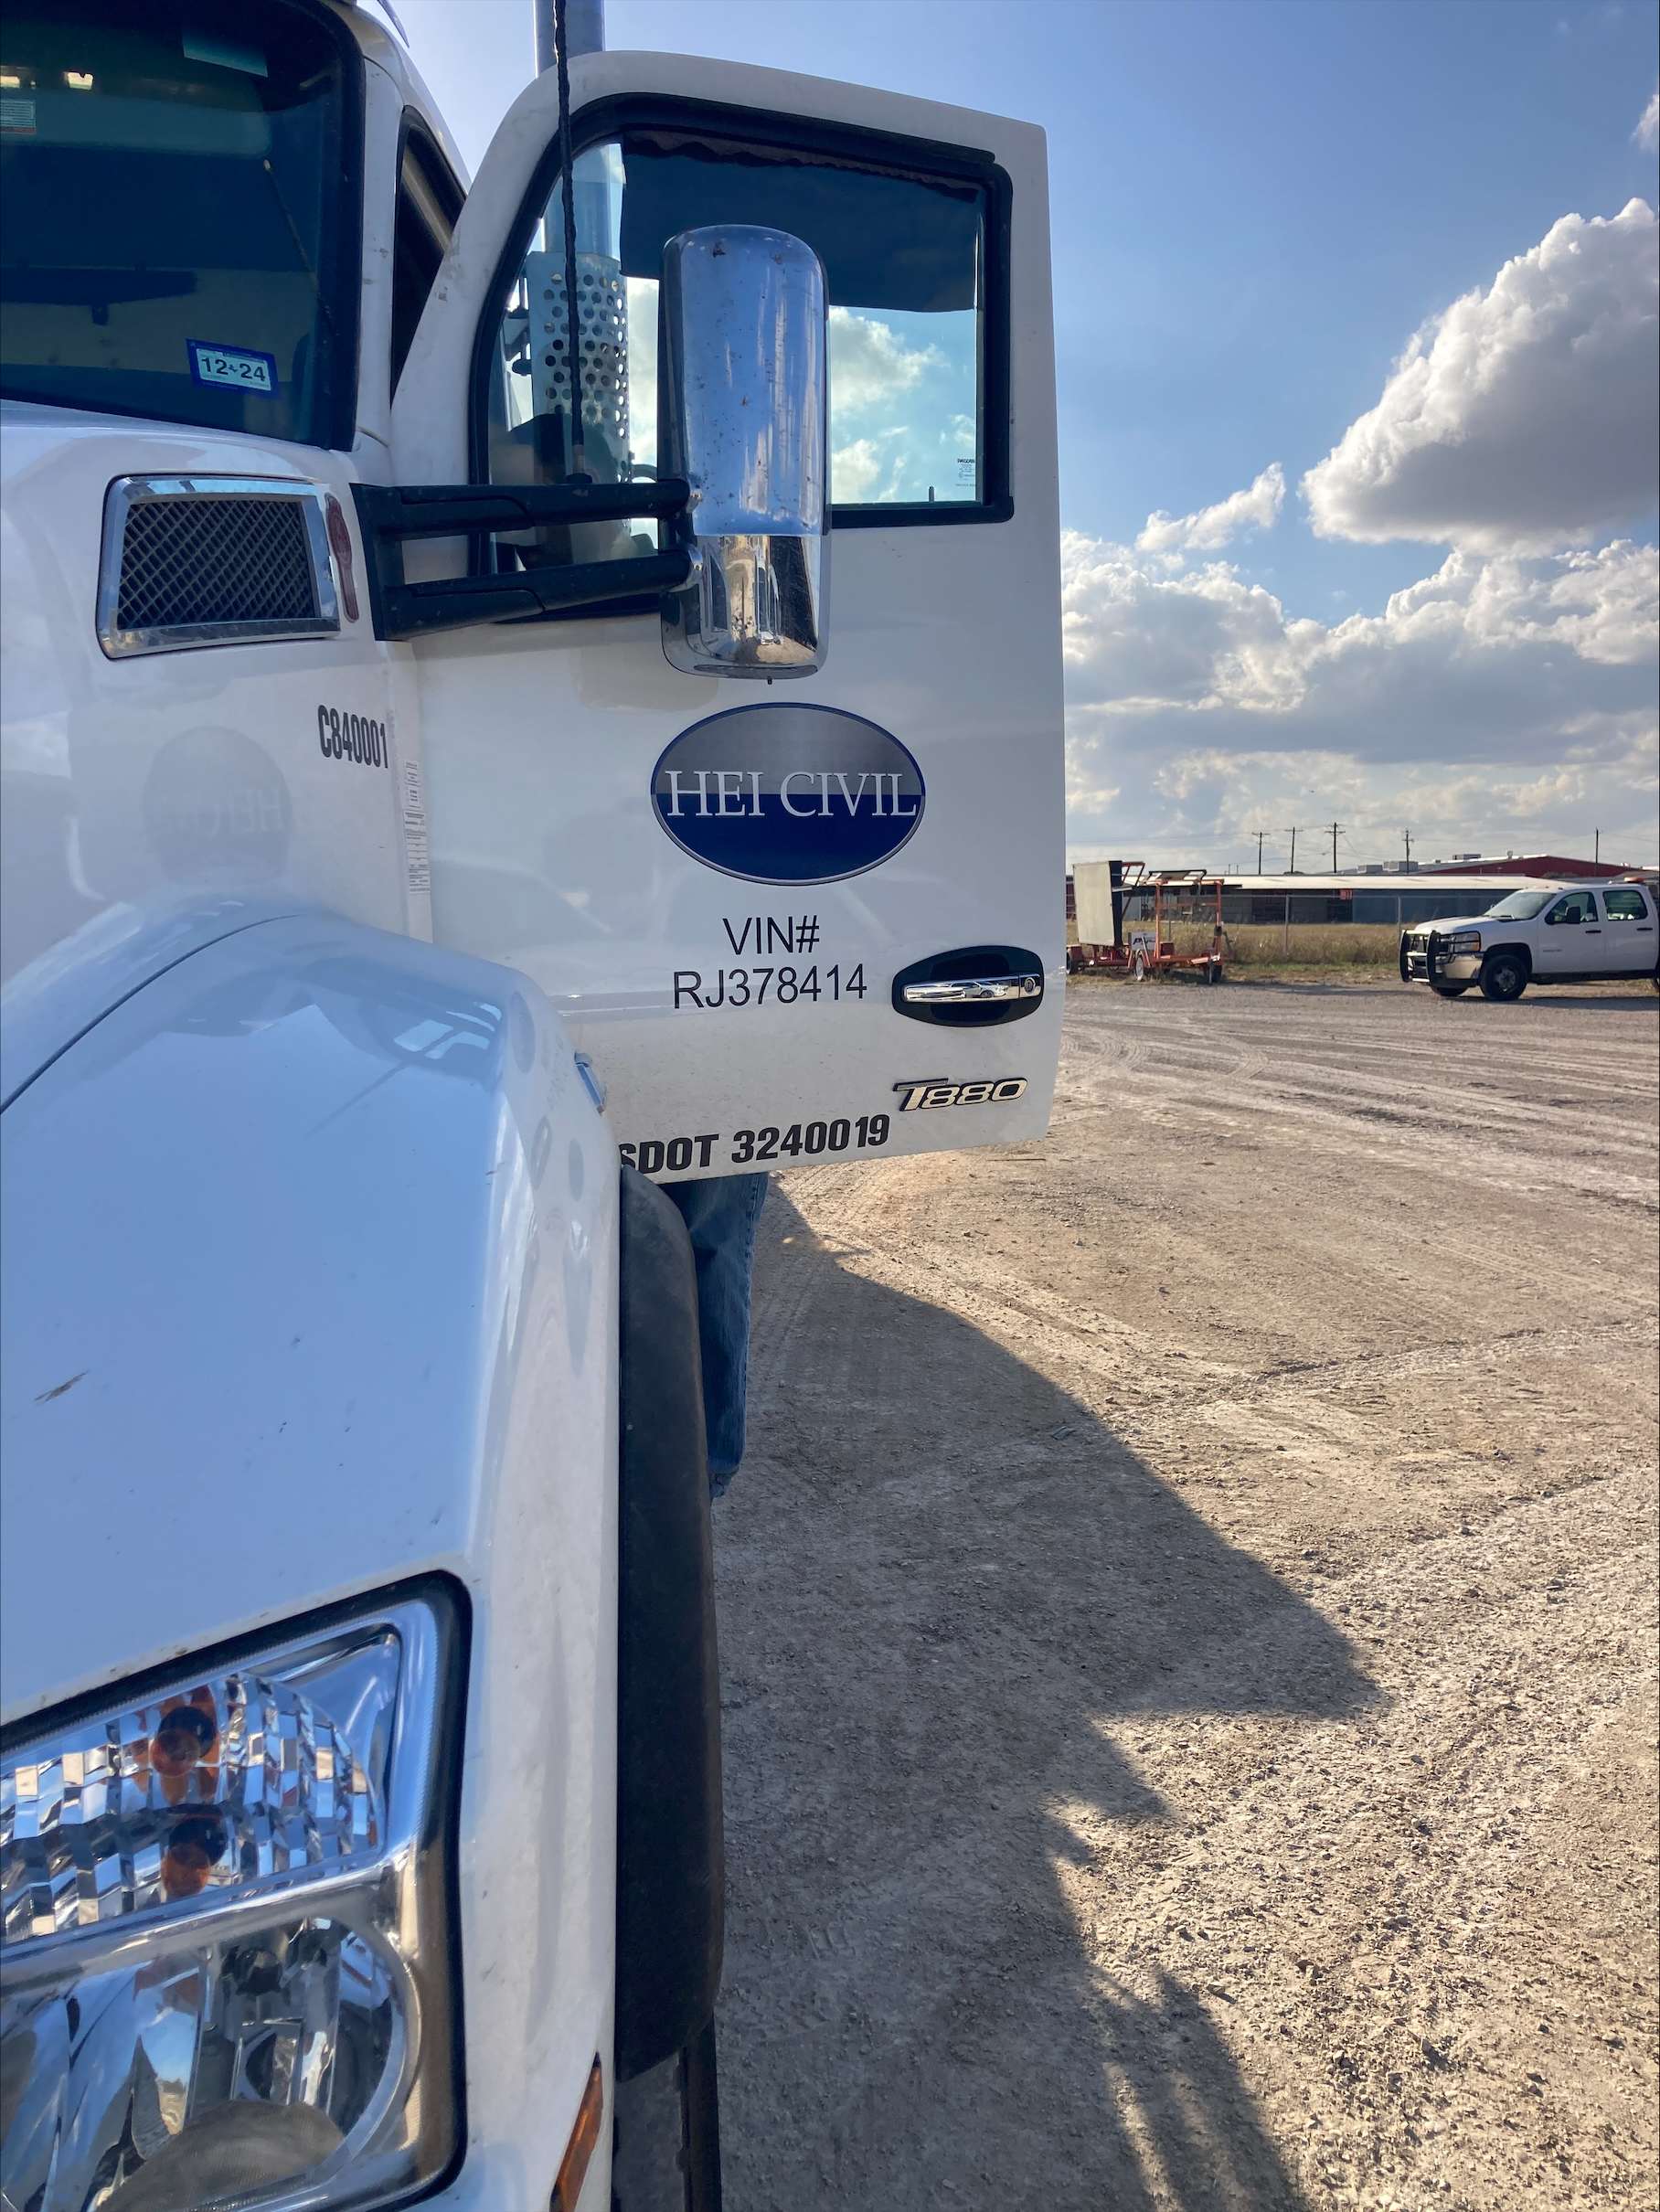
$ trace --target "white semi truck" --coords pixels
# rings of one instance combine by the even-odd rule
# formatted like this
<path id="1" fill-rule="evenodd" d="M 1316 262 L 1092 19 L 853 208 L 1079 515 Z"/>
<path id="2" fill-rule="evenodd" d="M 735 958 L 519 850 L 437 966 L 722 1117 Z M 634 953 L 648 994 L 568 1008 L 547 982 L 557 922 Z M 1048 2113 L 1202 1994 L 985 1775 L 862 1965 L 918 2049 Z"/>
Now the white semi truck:
<path id="1" fill-rule="evenodd" d="M 719 2201 L 712 2020 L 723 1911 L 718 1719 L 695 1290 L 685 1228 L 653 1182 L 1034 1137 L 1048 1125 L 1064 971 L 1057 482 L 1044 140 L 1034 127 L 880 92 L 677 56 L 588 51 L 529 84 L 472 180 L 398 36 L 348 0 L 14 0 L 0 32 L 4 244 L 4 1566 L 0 2183 L 8 2212 L 454 2205 L 512 2212 Z"/>

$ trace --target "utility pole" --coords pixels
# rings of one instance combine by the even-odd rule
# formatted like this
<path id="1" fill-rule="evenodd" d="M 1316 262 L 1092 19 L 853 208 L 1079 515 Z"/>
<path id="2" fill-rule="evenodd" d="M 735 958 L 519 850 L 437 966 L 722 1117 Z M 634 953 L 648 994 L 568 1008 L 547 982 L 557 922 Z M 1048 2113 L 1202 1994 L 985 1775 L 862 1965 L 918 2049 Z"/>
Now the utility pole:
<path id="1" fill-rule="evenodd" d="M 1593 865 L 1600 865 L 1600 830 L 1596 830 L 1593 834 L 1595 839 Z"/>
<path id="2" fill-rule="evenodd" d="M 1332 871 L 1335 876 L 1337 872 L 1337 849 L 1340 824 L 1335 822 L 1331 826 L 1332 843 Z"/>
<path id="3" fill-rule="evenodd" d="M 1291 843 L 1290 863 L 1288 873 L 1295 874 L 1295 844 L 1297 833 L 1296 827 L 1293 826 L 1289 832 Z"/>
<path id="4" fill-rule="evenodd" d="M 1257 872 L 1259 876 L 1262 873 L 1262 857 L 1265 832 L 1259 830 L 1256 834 L 1258 841 L 1258 858 Z"/>
<path id="5" fill-rule="evenodd" d="M 1403 831 L 1403 836 L 1405 844 L 1405 867 L 1406 872 L 1410 872 L 1410 852 L 1411 839 L 1410 831 Z"/>

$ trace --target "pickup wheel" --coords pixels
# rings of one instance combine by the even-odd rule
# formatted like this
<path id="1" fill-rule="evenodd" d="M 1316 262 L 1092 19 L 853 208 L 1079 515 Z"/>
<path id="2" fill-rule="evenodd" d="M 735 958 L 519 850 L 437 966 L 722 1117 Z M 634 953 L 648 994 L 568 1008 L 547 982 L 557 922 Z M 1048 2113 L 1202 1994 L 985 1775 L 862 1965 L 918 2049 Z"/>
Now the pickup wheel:
<path id="1" fill-rule="evenodd" d="M 1479 980 L 1483 995 L 1493 1003 L 1513 1003 L 1522 997 L 1530 978 L 1527 964 L 1521 955 L 1514 952 L 1502 951 L 1490 955 L 1484 964 Z"/>

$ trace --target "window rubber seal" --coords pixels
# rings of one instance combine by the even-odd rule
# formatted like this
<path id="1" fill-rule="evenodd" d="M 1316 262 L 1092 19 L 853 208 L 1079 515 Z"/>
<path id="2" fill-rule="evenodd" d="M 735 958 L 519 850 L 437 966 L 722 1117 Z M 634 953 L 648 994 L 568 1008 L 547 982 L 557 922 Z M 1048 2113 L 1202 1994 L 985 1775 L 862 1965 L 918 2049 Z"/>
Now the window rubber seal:
<path id="1" fill-rule="evenodd" d="M 418 157 L 437 174 L 455 205 L 448 211 L 452 231 L 467 197 L 421 112 L 407 104 L 401 112 L 397 140 L 393 183 L 393 285 L 395 293 L 397 219 L 402 196 L 404 162 L 411 140 L 417 144 Z M 388 407 L 395 395 L 407 358 L 398 364 L 394 372 L 388 357 Z M 431 284 L 421 304 L 423 309 L 432 289 Z"/>
<path id="2" fill-rule="evenodd" d="M 654 94 L 621 94 L 590 102 L 572 116 L 573 154 L 632 130 L 686 132 L 798 154 L 827 155 L 834 163 L 930 183 L 973 184 L 987 194 L 980 395 L 984 500 L 831 506 L 831 530 L 957 526 L 1006 522 L 1013 516 L 1011 321 L 1012 183 L 991 152 L 778 112 Z M 468 399 L 470 482 L 488 483 L 488 388 L 490 356 L 501 310 L 559 171 L 559 146 L 555 136 L 535 170 L 492 278 L 472 351 Z M 593 619 L 588 609 L 541 620 Z"/>

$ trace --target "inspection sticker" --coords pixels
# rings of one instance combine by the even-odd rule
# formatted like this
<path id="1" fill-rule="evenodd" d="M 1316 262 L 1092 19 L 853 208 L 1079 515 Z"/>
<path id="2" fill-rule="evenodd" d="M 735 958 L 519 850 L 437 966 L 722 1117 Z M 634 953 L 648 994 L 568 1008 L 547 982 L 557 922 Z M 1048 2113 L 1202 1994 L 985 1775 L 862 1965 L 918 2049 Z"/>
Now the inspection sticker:
<path id="1" fill-rule="evenodd" d="M 276 358 L 269 354 L 190 339 L 186 341 L 193 381 L 199 386 L 231 388 L 267 397 L 276 397 L 279 388 Z"/>

